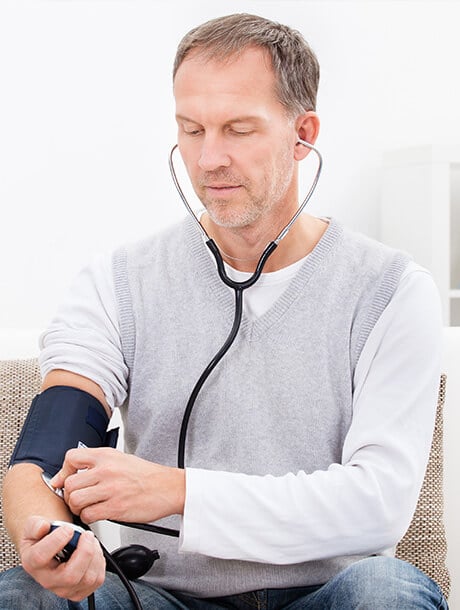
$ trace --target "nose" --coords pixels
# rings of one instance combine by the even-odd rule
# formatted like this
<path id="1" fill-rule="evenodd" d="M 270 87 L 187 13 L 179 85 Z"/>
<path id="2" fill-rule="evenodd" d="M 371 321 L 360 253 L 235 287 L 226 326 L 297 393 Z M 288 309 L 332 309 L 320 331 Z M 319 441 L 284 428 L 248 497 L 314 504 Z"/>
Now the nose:
<path id="1" fill-rule="evenodd" d="M 203 139 L 198 163 L 200 168 L 204 171 L 212 171 L 222 167 L 229 167 L 231 163 L 231 160 L 223 138 L 212 135 L 205 135 Z"/>

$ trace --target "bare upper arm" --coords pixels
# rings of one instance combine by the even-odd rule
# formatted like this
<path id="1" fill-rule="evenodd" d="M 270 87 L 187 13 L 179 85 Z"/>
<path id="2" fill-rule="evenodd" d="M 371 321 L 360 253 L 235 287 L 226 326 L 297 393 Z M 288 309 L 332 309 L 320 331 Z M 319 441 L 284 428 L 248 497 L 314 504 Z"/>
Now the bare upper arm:
<path id="1" fill-rule="evenodd" d="M 99 385 L 90 379 L 81 375 L 69 371 L 57 369 L 48 373 L 42 382 L 41 391 L 43 391 L 53 386 L 62 385 L 74 387 L 85 391 L 93 396 L 101 402 L 110 418 L 112 414 L 109 406 L 107 402 L 103 391 Z"/>

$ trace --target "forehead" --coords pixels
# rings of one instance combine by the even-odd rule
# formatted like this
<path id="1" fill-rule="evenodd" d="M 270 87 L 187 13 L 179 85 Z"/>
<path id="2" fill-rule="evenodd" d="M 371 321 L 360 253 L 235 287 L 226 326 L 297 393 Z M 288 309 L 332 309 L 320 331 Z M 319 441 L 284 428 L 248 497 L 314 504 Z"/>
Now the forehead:
<path id="1" fill-rule="evenodd" d="M 209 109 L 213 107 L 237 107 L 257 108 L 263 106 L 283 107 L 276 96 L 276 80 L 270 57 L 262 48 L 250 47 L 239 54 L 222 60 L 216 60 L 210 59 L 196 51 L 191 53 L 178 68 L 174 81 L 174 92 L 176 103 L 177 114 L 181 115 L 192 110 L 197 110 Z"/>

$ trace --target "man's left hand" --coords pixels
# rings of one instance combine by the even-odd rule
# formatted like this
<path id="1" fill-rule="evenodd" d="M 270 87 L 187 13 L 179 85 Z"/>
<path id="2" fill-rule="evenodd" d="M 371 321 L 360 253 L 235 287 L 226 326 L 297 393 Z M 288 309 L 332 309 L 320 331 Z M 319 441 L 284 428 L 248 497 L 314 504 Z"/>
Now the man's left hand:
<path id="1" fill-rule="evenodd" d="M 64 498 L 72 513 L 79 516 L 86 523 L 92 523 L 99 520 L 110 519 L 132 522 L 146 523 L 174 514 L 183 514 L 185 499 L 185 470 L 161 465 L 109 448 L 81 448 L 68 450 L 62 468 L 50 481 L 54 488 L 64 488 Z"/>

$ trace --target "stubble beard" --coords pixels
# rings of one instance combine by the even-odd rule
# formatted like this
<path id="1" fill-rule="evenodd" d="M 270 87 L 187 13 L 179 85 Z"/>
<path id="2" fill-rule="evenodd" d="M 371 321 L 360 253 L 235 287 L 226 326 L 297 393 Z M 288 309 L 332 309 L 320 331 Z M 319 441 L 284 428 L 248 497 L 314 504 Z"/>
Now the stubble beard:
<path id="1" fill-rule="evenodd" d="M 276 172 L 276 177 L 274 181 L 272 176 L 267 174 L 260 194 L 255 193 L 249 181 L 244 179 L 236 179 L 230 172 L 223 170 L 206 174 L 199 182 L 200 189 L 197 193 L 211 220 L 218 226 L 229 229 L 236 229 L 248 227 L 269 214 L 283 198 L 287 191 L 291 182 L 294 170 L 294 163 L 288 163 L 288 159 L 285 155 Z M 237 184 L 243 191 L 242 195 L 244 199 L 242 203 L 241 198 L 236 205 L 231 199 L 213 198 L 204 193 L 204 185 L 212 181 L 216 182 L 220 181 L 230 184 Z"/>

